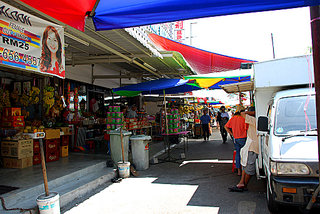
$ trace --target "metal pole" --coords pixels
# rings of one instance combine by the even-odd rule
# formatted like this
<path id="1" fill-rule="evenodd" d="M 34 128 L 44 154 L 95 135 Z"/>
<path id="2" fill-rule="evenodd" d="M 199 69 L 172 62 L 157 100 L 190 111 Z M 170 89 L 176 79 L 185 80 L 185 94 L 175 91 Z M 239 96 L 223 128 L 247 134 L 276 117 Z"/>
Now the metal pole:
<path id="1" fill-rule="evenodd" d="M 166 128 L 166 135 L 168 135 L 168 125 L 167 112 L 166 101 L 165 90 L 163 90 L 164 98 L 165 113 Z"/>
<path id="2" fill-rule="evenodd" d="M 192 23 L 190 23 L 190 47 L 192 44 Z"/>
<path id="3" fill-rule="evenodd" d="M 272 49 L 273 49 L 273 59 L 275 59 L 275 53 L 274 44 L 273 33 L 271 33 Z"/>
<path id="4" fill-rule="evenodd" d="M 318 137 L 318 160 L 320 160 L 320 129 L 319 131 L 320 125 L 320 58 L 319 60 L 320 54 L 320 6 L 313 6 L 311 7 L 310 8 L 311 28 L 312 36 L 312 43 L 313 57 L 315 85 L 316 97 L 316 109 L 318 134 L 317 139 Z M 318 186 L 313 195 L 306 208 L 308 210 L 310 210 L 313 204 L 316 200 L 318 194 L 320 190 L 320 185 L 318 185 Z M 320 162 L 319 164 L 319 171 L 320 169 Z M 320 184 L 320 175 L 319 177 L 319 182 Z"/>

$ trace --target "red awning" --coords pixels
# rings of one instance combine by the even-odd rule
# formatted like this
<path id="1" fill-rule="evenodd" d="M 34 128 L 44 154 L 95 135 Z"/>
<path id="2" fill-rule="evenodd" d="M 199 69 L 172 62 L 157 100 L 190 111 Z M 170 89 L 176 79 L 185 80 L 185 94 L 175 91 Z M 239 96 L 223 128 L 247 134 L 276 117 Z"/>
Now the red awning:
<path id="1" fill-rule="evenodd" d="M 92 10 L 97 0 L 78 0 L 74 1 L 66 0 L 56 0 L 52 1 L 48 0 L 19 0 L 38 10 L 58 20 L 75 28 L 84 32 L 85 18 L 87 12 Z"/>
<path id="2" fill-rule="evenodd" d="M 232 57 L 214 53 L 206 51 L 186 45 L 165 38 L 155 34 L 149 34 L 149 38 L 155 43 L 155 45 L 164 50 L 169 51 L 175 51 L 180 52 L 197 74 L 206 74 L 215 72 L 219 72 L 231 70 L 239 69 L 242 63 L 247 63 L 254 62 L 253 60 L 249 60 Z"/>

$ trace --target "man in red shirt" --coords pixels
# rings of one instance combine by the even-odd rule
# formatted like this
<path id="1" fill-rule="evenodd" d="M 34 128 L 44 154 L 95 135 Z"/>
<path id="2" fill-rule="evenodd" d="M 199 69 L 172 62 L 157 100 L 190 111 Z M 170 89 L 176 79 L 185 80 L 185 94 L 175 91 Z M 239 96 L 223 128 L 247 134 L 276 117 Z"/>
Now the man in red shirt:
<path id="1" fill-rule="evenodd" d="M 238 104 L 237 109 L 235 115 L 229 120 L 225 126 L 226 131 L 232 136 L 234 137 L 234 143 L 236 151 L 236 158 L 235 156 L 236 162 L 236 166 L 238 173 L 238 175 L 241 175 L 240 152 L 241 148 L 244 146 L 246 141 L 247 135 L 248 124 L 245 123 L 245 119 L 239 114 L 245 110 L 243 106 Z"/>

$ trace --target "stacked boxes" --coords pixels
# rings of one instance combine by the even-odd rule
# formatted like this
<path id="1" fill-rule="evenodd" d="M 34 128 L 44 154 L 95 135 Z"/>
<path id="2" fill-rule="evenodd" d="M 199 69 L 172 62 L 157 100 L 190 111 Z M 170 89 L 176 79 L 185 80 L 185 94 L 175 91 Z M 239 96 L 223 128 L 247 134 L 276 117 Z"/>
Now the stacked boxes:
<path id="1" fill-rule="evenodd" d="M 181 128 L 180 117 L 178 109 L 171 109 L 170 114 L 167 114 L 168 126 L 168 130 L 169 134 L 177 133 L 181 132 Z M 165 120 L 165 114 L 163 114 L 162 119 L 162 123 L 161 121 L 162 127 L 162 132 L 165 133 L 166 133 Z"/>
<path id="2" fill-rule="evenodd" d="M 68 148 L 70 139 L 71 131 L 70 133 L 70 128 L 68 127 L 62 127 L 60 128 L 63 133 L 64 131 L 64 135 L 61 136 L 60 141 L 61 141 L 60 144 L 60 157 L 68 157 Z"/>
<path id="3" fill-rule="evenodd" d="M 2 127 L 23 127 L 25 126 L 24 117 L 25 116 L 21 116 L 21 108 L 4 108 L 4 113 L 2 119 Z"/>
<path id="4" fill-rule="evenodd" d="M 46 136 L 45 137 L 44 144 L 45 142 L 45 156 L 46 162 L 50 162 L 59 160 L 60 152 L 60 129 L 45 129 Z"/>
<path id="5" fill-rule="evenodd" d="M 107 121 L 107 125 L 106 129 L 109 130 L 113 130 L 123 126 L 123 112 L 120 112 L 120 106 L 109 106 L 108 109 L 107 116 L 108 120 Z"/>
<path id="6" fill-rule="evenodd" d="M 70 136 L 68 135 L 63 135 L 65 136 L 61 136 L 60 152 L 60 157 L 68 157 L 68 149 Z"/>
<path id="7" fill-rule="evenodd" d="M 178 110 L 179 109 L 171 109 L 171 114 L 168 114 L 168 126 L 169 134 L 172 133 L 177 133 L 181 132 L 180 116 Z"/>
<path id="8" fill-rule="evenodd" d="M 46 162 L 50 162 L 59 160 L 60 153 L 59 149 L 60 139 L 48 139 L 46 140 L 45 141 L 45 154 Z"/>
<path id="9" fill-rule="evenodd" d="M 139 127 L 139 123 L 137 118 L 126 118 L 125 121 L 126 125 L 126 129 L 129 130 L 138 129 Z"/>
<path id="10" fill-rule="evenodd" d="M 41 163 L 40 147 L 40 144 L 38 139 L 34 139 L 33 142 L 33 165 L 36 165 Z"/>
<path id="11" fill-rule="evenodd" d="M 27 140 L 7 141 L 5 141 L 1 142 L 1 155 L 3 158 L 3 166 L 6 168 L 23 168 L 28 167 L 33 165 L 33 142 L 32 138 Z"/>

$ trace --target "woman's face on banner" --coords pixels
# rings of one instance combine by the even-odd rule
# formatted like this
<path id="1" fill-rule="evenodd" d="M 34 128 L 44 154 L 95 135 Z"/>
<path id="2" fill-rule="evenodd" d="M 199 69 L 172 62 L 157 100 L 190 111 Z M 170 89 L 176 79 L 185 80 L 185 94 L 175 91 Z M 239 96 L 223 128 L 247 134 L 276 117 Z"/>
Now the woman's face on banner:
<path id="1" fill-rule="evenodd" d="M 58 49 L 58 42 L 54 32 L 50 30 L 48 33 L 47 44 L 47 45 L 49 49 L 52 53 L 56 53 Z"/>

